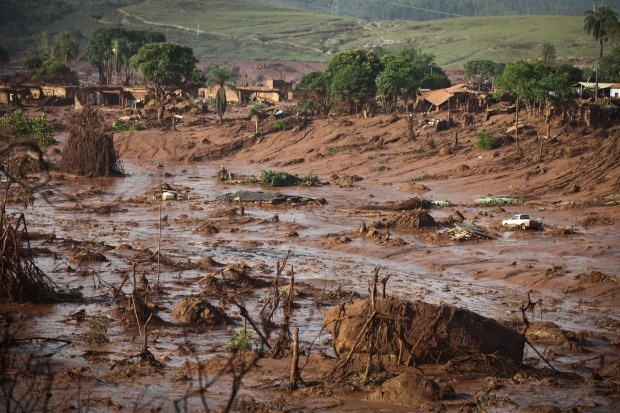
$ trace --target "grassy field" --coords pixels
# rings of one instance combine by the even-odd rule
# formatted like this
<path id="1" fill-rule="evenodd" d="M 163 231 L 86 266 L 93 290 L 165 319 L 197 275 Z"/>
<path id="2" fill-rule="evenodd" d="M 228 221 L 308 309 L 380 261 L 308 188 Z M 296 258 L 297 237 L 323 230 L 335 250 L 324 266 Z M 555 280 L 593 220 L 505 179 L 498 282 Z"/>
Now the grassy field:
<path id="1" fill-rule="evenodd" d="M 138 5 L 122 8 L 125 12 L 142 24 L 154 26 L 165 32 L 169 40 L 184 43 L 193 47 L 198 56 L 328 61 L 333 54 L 348 48 L 381 46 L 387 49 L 396 49 L 408 44 L 414 44 L 435 55 L 439 65 L 457 67 L 472 59 L 488 59 L 503 62 L 524 58 L 540 58 L 543 42 L 554 44 L 559 58 L 592 59 L 596 56 L 597 44 L 583 32 L 583 18 L 571 16 L 519 16 L 460 18 L 420 22 L 368 22 L 289 9 L 281 9 L 261 4 L 234 0 L 225 2 L 214 0 L 171 2 L 163 0 L 149 0 Z"/>

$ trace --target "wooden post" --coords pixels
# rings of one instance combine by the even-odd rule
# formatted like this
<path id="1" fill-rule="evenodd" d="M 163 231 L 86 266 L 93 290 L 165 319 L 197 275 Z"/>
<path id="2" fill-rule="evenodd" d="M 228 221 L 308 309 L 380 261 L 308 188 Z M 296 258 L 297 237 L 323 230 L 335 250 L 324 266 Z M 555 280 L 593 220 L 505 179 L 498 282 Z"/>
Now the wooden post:
<path id="1" fill-rule="evenodd" d="M 299 329 L 297 326 L 294 331 L 293 353 L 290 373 L 289 380 L 289 389 L 293 390 L 297 389 L 297 382 L 300 375 L 298 364 L 299 360 L 299 342 L 298 337 Z"/>
<path id="2" fill-rule="evenodd" d="M 378 278 L 379 266 L 374 269 L 373 277 L 371 283 L 371 305 L 372 311 L 375 311 L 376 293 L 376 287 L 378 282 Z"/>

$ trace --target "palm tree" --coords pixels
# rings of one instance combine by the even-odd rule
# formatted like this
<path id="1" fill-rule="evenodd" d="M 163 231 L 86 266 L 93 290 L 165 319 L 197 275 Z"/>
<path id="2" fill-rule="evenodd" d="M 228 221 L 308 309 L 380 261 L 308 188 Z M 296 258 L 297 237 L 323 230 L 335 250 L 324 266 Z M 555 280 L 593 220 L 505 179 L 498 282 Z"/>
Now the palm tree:
<path id="1" fill-rule="evenodd" d="M 23 66 L 32 72 L 41 67 L 45 61 L 49 60 L 42 49 L 36 47 L 27 51 L 30 53 L 24 61 Z"/>
<path id="2" fill-rule="evenodd" d="M 67 32 L 63 32 L 56 37 L 54 42 L 53 53 L 54 58 L 62 62 L 68 66 L 74 61 L 76 61 L 79 54 L 79 45 L 77 40 L 73 34 Z"/>
<path id="3" fill-rule="evenodd" d="M 111 55 L 112 60 L 111 64 L 116 73 L 115 84 L 117 84 L 118 76 L 121 72 L 121 68 L 127 63 L 130 57 L 129 55 L 130 51 L 129 45 L 126 39 L 122 38 L 112 39 L 111 48 L 113 55 Z"/>
<path id="4" fill-rule="evenodd" d="M 219 87 L 215 95 L 215 107 L 220 119 L 220 124 L 224 120 L 222 119 L 227 107 L 226 92 L 226 86 L 236 92 L 236 80 L 239 76 L 239 73 L 230 67 L 213 65 L 207 74 L 207 80 L 206 84 L 209 86 L 213 86 L 218 85 Z"/>
<path id="5" fill-rule="evenodd" d="M 585 17 L 584 22 L 584 31 L 589 34 L 591 34 L 594 40 L 599 41 L 600 45 L 599 59 L 603 58 L 603 42 L 609 41 L 609 26 L 615 23 L 618 23 L 618 14 L 613 11 L 613 6 L 602 6 L 600 7 L 594 7 L 593 10 L 588 10 L 584 13 Z"/>

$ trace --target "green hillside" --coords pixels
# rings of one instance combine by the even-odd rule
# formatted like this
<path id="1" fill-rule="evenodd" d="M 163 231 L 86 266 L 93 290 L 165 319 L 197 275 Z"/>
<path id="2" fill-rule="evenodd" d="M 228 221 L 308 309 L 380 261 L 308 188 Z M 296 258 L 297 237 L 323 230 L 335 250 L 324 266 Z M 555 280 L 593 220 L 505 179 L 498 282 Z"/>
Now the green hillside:
<path id="1" fill-rule="evenodd" d="M 171 40 L 183 42 L 195 48 L 197 54 L 218 57 L 306 60 L 328 60 L 333 54 L 351 47 L 371 47 L 380 46 L 390 50 L 409 44 L 415 44 L 436 55 L 439 65 L 460 66 L 469 60 L 482 58 L 500 61 L 540 57 L 542 44 L 548 42 L 554 44 L 559 58 L 591 59 L 596 57 L 596 44 L 583 31 L 583 18 L 576 16 L 522 16 L 455 18 L 422 22 L 391 21 L 387 22 L 371 22 L 291 9 L 281 9 L 261 4 L 239 1 L 213 1 L 170 3 L 160 0 L 150 0 L 137 5 L 123 8 L 126 13 L 147 22 L 166 25 L 166 35 Z M 184 33 L 172 25 L 189 29 Z M 195 33 L 199 25 L 201 34 Z"/>
<path id="2" fill-rule="evenodd" d="M 50 8 L 40 3 L 36 14 L 30 15 L 24 7 L 34 8 L 33 0 L 8 0 L 0 8 L 0 43 L 12 52 L 23 51 L 36 45 L 42 31 L 47 31 L 50 38 L 64 29 L 73 32 L 85 46 L 92 31 L 99 27 L 121 26 L 130 29 L 149 29 L 163 32 L 168 40 L 193 47 L 197 56 L 277 60 L 294 60 L 327 61 L 336 53 L 349 48 L 382 47 L 389 50 L 413 44 L 436 56 L 438 64 L 445 66 L 461 66 L 468 60 L 481 58 L 502 61 L 541 57 L 542 43 L 549 42 L 555 46 L 559 58 L 595 59 L 597 44 L 583 32 L 583 16 L 521 16 L 453 18 L 420 22 L 404 21 L 382 21 L 372 22 L 293 9 L 286 9 L 255 2 L 236 0 L 191 0 L 179 1 L 157 0 L 118 0 L 107 2 L 96 0 L 55 0 L 51 3 L 59 8 Z"/>

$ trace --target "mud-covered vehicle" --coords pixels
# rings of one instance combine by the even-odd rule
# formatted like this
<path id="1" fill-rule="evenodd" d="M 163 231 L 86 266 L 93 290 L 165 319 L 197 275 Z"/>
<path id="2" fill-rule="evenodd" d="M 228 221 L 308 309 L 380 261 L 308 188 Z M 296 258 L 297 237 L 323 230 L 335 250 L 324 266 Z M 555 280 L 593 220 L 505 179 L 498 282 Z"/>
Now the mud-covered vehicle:
<path id="1" fill-rule="evenodd" d="M 523 230 L 531 229 L 536 230 L 542 229 L 542 220 L 540 219 L 534 218 L 529 215 L 525 214 L 519 214 L 512 217 L 513 218 L 507 219 L 502 221 L 503 226 L 514 228 L 520 228 Z"/>

